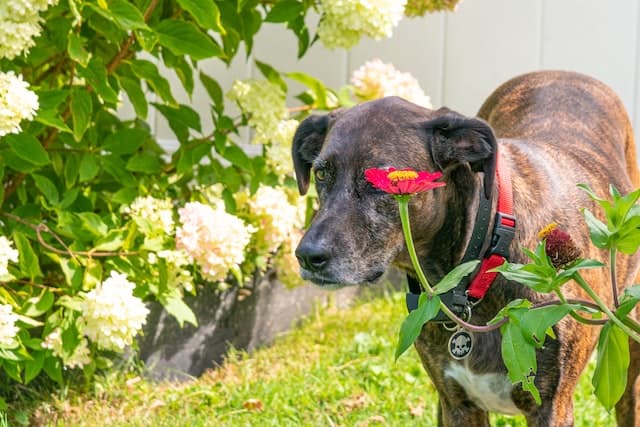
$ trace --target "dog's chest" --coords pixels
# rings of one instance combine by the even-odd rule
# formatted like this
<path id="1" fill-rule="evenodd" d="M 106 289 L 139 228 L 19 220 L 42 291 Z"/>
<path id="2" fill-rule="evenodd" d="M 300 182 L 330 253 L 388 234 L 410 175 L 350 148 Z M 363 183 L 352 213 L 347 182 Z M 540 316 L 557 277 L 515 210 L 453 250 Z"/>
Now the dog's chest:
<path id="1" fill-rule="evenodd" d="M 445 376 L 453 379 L 464 389 L 468 396 L 477 406 L 486 411 L 497 412 L 510 415 L 517 415 L 522 413 L 515 405 L 511 398 L 512 384 L 506 375 L 494 373 L 482 374 L 477 374 L 468 369 L 463 363 L 457 363 L 451 362 L 445 370 Z"/>

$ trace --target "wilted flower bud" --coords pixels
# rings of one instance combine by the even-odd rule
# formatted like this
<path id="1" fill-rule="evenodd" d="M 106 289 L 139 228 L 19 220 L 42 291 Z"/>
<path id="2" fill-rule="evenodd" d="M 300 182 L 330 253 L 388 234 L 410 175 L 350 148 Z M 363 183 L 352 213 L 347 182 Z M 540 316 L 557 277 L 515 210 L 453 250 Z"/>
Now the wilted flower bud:
<path id="1" fill-rule="evenodd" d="M 581 256 L 581 251 L 575 244 L 570 235 L 566 232 L 560 229 L 556 223 L 551 223 L 542 229 L 538 234 L 540 239 L 545 239 L 545 250 L 554 267 L 559 268 L 563 268 Z"/>

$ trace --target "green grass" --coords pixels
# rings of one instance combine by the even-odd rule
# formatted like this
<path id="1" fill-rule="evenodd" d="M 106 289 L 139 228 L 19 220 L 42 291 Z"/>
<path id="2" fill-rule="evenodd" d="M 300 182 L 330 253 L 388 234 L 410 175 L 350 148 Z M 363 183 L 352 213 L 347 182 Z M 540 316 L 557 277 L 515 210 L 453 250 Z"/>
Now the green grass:
<path id="1" fill-rule="evenodd" d="M 349 310 L 339 310 L 332 307 L 320 309 L 303 324 L 268 348 L 257 351 L 250 355 L 240 352 L 231 352 L 228 363 L 188 383 L 152 383 L 133 370 L 101 376 L 91 391 L 67 390 L 62 394 L 43 396 L 34 395 L 11 408 L 9 420 L 28 422 L 34 425 L 93 426 L 111 425 L 128 426 L 373 426 L 436 426 L 436 394 L 413 349 L 394 363 L 393 357 L 397 331 L 405 313 L 402 295 L 396 295 L 360 304 Z M 613 426 L 613 416 L 606 413 L 591 394 L 590 378 L 584 377 L 576 396 L 576 426 Z M 506 417 L 493 415 L 492 426 L 526 426 L 522 417 Z"/>

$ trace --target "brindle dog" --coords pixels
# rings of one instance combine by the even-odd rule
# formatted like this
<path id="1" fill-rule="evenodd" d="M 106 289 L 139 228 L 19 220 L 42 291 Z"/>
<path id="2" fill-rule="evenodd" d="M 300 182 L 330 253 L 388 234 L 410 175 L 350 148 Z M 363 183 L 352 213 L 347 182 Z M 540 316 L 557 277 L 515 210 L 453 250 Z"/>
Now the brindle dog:
<path id="1" fill-rule="evenodd" d="M 415 195 L 410 202 L 410 216 L 418 254 L 430 283 L 435 283 L 460 262 L 472 230 L 480 192 L 486 187 L 492 189 L 494 213 L 496 208 L 495 155 L 512 173 L 514 215 L 518 218 L 516 234 L 510 248 L 510 262 L 528 262 L 520 248 L 535 248 L 538 231 L 553 220 L 570 233 L 586 258 L 608 259 L 591 244 L 579 207 L 598 212 L 598 208 L 575 184 L 586 183 L 603 197 L 612 183 L 624 194 L 640 186 L 632 129 L 621 100 L 606 85 L 583 75 L 567 72 L 534 72 L 512 79 L 498 88 L 482 106 L 477 118 L 469 118 L 445 108 L 435 110 L 425 109 L 393 96 L 322 116 L 310 116 L 301 123 L 294 138 L 293 157 L 300 193 L 307 193 L 312 170 L 321 205 L 297 250 L 303 277 L 320 285 L 351 285 L 377 281 L 391 264 L 414 274 L 405 246 L 397 206 L 393 197 L 373 188 L 364 178 L 364 169 L 393 167 L 442 172 L 447 186 Z M 439 394 L 438 425 L 453 426 L 489 426 L 488 410 L 524 415 L 530 426 L 573 426 L 573 390 L 595 346 L 598 328 L 579 324 L 568 316 L 555 326 L 556 340 L 549 338 L 537 355 L 537 375 L 534 381 L 543 399 L 540 407 L 522 387 L 510 385 L 500 353 L 500 331 L 475 335 L 474 350 L 465 361 L 455 361 L 448 353 L 447 341 L 452 334 L 437 323 L 426 323 L 415 346 Z M 553 298 L 499 277 L 473 311 L 472 323 L 485 324 L 507 303 L 521 297 L 537 302 Z M 619 426 L 640 425 L 639 396 L 635 383 L 640 371 L 640 348 L 634 341 L 627 391 L 616 408 Z M 591 269 L 583 275 L 607 302 L 612 300 L 606 269 Z M 639 257 L 621 257 L 617 266 L 620 284 L 631 284 L 638 271 Z M 588 298 L 574 283 L 568 283 L 563 290 L 568 297 Z"/>

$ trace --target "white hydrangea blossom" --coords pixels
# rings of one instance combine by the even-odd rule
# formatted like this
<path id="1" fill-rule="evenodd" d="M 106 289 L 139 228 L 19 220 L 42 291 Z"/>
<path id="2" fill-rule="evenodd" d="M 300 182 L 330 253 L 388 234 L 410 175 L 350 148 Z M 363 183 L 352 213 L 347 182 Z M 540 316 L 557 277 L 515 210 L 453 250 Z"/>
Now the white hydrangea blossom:
<path id="1" fill-rule="evenodd" d="M 43 348 L 52 350 L 53 354 L 62 359 L 65 367 L 72 368 L 80 368 L 91 363 L 91 353 L 89 348 L 87 339 L 83 337 L 71 356 L 65 356 L 60 328 L 57 328 L 48 335 L 41 344 Z"/>
<path id="2" fill-rule="evenodd" d="M 428 108 L 433 108 L 430 99 L 424 92 L 415 78 L 410 73 L 400 72 L 391 64 L 384 63 L 379 59 L 373 59 L 364 64 L 352 74 L 351 81 L 360 100 L 364 101 L 376 99 L 388 96 L 398 96 L 423 107 Z"/>
<path id="3" fill-rule="evenodd" d="M 258 144 L 263 144 L 269 142 L 273 136 L 278 133 L 278 123 L 282 120 L 287 118 L 289 113 L 286 105 L 285 94 L 281 87 L 266 80 L 248 80 L 242 81 L 238 80 L 234 82 L 231 90 L 228 94 L 229 99 L 236 101 L 242 111 L 249 115 L 248 124 L 253 128 L 255 133 L 251 143 Z"/>
<path id="4" fill-rule="evenodd" d="M 291 157 L 291 148 L 294 135 L 299 123 L 297 120 L 292 119 L 290 120 L 283 120 L 278 123 L 276 131 L 272 136 L 271 140 L 271 144 L 266 147 L 266 162 L 278 176 L 282 177 L 293 174 L 293 163 Z"/>
<path id="5" fill-rule="evenodd" d="M 282 189 L 278 189 L 270 186 L 260 185 L 257 191 L 248 201 L 249 214 L 252 219 L 256 219 L 252 223 L 258 224 L 256 233 L 261 245 L 270 253 L 274 252 L 284 243 L 295 228 L 300 226 L 298 212 L 298 208 L 290 203 L 286 194 Z"/>
<path id="6" fill-rule="evenodd" d="M 39 106 L 37 95 L 29 89 L 29 84 L 23 80 L 22 75 L 16 75 L 12 70 L 6 73 L 0 72 L 0 137 L 10 133 L 18 133 L 22 130 L 20 125 L 22 120 L 32 120 Z"/>
<path id="7" fill-rule="evenodd" d="M 356 45 L 362 36 L 366 36 L 377 40 L 390 37 L 393 29 L 403 17 L 406 0 L 319 0 L 323 13 L 318 29 L 318 36 L 326 48 L 343 48 L 348 49 Z"/>
<path id="8" fill-rule="evenodd" d="M 159 236 L 165 234 L 170 235 L 174 234 L 173 204 L 169 199 L 160 199 L 149 196 L 138 197 L 128 206 L 121 207 L 121 212 L 130 216 L 143 233 L 147 236 Z"/>
<path id="9" fill-rule="evenodd" d="M 89 339 L 103 349 L 122 352 L 126 346 L 131 344 L 135 336 L 141 329 L 145 322 L 149 311 L 142 300 L 132 295 L 135 285 L 127 279 L 127 275 L 113 271 L 109 278 L 92 290 L 84 294 L 80 310 L 82 314 L 79 320 L 80 329 Z"/>
<path id="10" fill-rule="evenodd" d="M 13 311 L 12 306 L 7 304 L 0 304 L 0 348 L 15 348 L 18 344 L 16 337 L 18 330 L 16 324 L 18 317 Z"/>
<path id="11" fill-rule="evenodd" d="M 0 4 L 0 58 L 5 58 L 12 59 L 31 48 L 35 43 L 34 39 L 40 35 L 42 29 L 40 24 L 42 20 L 38 13 L 45 10 L 52 5 L 57 4 L 58 0 L 3 0 Z"/>
<path id="12" fill-rule="evenodd" d="M 254 230 L 237 217 L 228 213 L 220 206 L 213 208 L 198 202 L 190 202 L 179 210 L 180 224 L 176 231 L 176 247 L 185 251 L 200 267 L 205 278 L 211 281 L 221 281 L 225 279 L 231 269 L 239 266 L 245 260 L 245 249 L 250 240 Z"/>
<path id="13" fill-rule="evenodd" d="M 4 236 L 0 236 L 0 280 L 10 280 L 12 277 L 8 270 L 8 264 L 11 260 L 11 262 L 18 262 L 19 258 L 19 253 L 13 246 L 12 242 Z"/>

